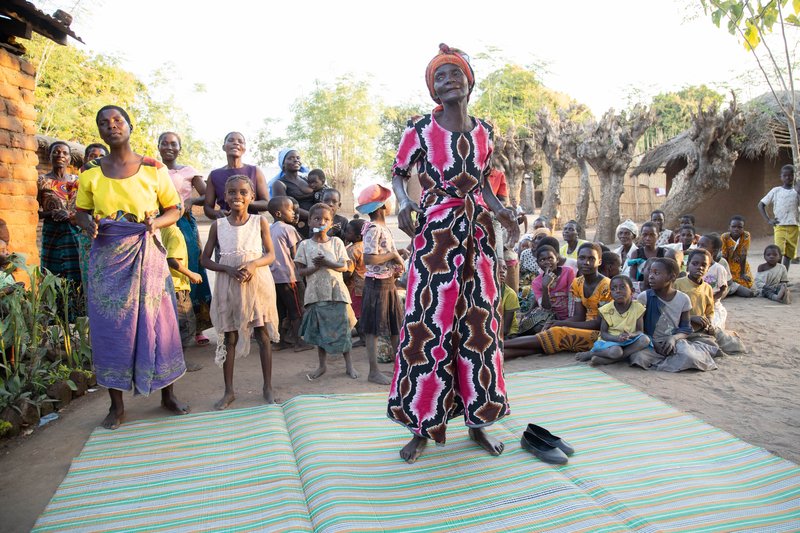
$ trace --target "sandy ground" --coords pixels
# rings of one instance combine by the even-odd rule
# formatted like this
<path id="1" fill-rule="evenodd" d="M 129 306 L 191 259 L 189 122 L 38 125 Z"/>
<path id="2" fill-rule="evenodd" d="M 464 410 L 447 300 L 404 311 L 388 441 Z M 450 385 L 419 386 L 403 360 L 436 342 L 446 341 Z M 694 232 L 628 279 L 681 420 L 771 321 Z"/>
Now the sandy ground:
<path id="1" fill-rule="evenodd" d="M 800 406 L 800 378 L 798 337 L 800 298 L 800 266 L 794 265 L 790 271 L 794 306 L 785 306 L 763 299 L 730 298 L 724 302 L 729 312 L 728 328 L 738 332 L 751 352 L 747 355 L 727 357 L 719 361 L 719 370 L 711 372 L 658 373 L 620 365 L 601 367 L 602 371 L 744 440 L 794 462 L 800 462 Z M 107 394 L 101 389 L 75 401 L 60 413 L 60 418 L 27 436 L 0 443 L 0 531 L 29 531 L 68 471 L 70 464 L 108 409 Z M 361 375 L 357 381 L 347 378 L 341 358 L 330 361 L 327 374 L 311 383 L 305 375 L 316 368 L 316 350 L 298 353 L 283 351 L 274 353 L 273 383 L 279 403 L 299 394 L 365 392 L 386 393 L 389 388 L 368 383 L 365 379 L 368 367 L 364 348 L 353 351 L 354 362 Z M 176 385 L 176 392 L 192 406 L 194 412 L 209 411 L 222 393 L 222 373 L 214 364 L 212 346 L 189 348 L 186 359 L 203 363 L 204 369 L 185 375 Z M 259 362 L 255 343 L 251 356 L 237 361 L 235 382 L 237 391 L 236 409 L 262 404 Z M 510 361 L 505 365 L 507 372 L 576 365 L 572 355 L 562 354 L 543 357 L 534 356 Z M 156 395 L 148 398 L 126 396 L 127 420 L 165 417 Z M 751 265 L 761 263 L 761 251 L 770 239 L 756 239 L 752 247 Z M 408 239 L 397 232 L 398 241 L 407 243 Z M 391 365 L 385 363 L 382 370 L 391 374 Z M 513 408 L 514 392 L 510 389 L 509 396 Z"/>

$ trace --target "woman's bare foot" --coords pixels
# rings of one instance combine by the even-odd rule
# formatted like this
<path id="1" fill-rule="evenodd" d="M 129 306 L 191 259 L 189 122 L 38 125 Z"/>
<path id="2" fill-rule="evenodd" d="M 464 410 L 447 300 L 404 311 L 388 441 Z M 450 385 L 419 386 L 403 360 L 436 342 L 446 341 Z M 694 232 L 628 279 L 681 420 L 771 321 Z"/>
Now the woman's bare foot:
<path id="1" fill-rule="evenodd" d="M 224 410 L 235 400 L 235 396 L 233 392 L 226 392 L 221 399 L 214 404 L 214 410 Z"/>
<path id="2" fill-rule="evenodd" d="M 177 415 L 187 415 L 190 411 L 190 406 L 187 404 L 178 400 L 176 396 L 170 391 L 169 393 L 163 394 L 161 404 L 163 408 Z"/>
<path id="3" fill-rule="evenodd" d="M 390 378 L 381 372 L 379 371 L 371 371 L 368 376 L 368 381 L 381 385 L 389 385 L 391 382 Z"/>
<path id="4" fill-rule="evenodd" d="M 427 439 L 419 436 L 414 436 L 400 451 L 401 458 L 409 464 L 413 464 L 419 457 L 427 444 Z"/>
<path id="5" fill-rule="evenodd" d="M 271 387 L 264 386 L 262 392 L 263 392 L 263 396 L 267 404 L 274 404 L 275 402 L 272 389 Z"/>
<path id="6" fill-rule="evenodd" d="M 471 439 L 493 456 L 499 456 L 504 450 L 504 444 L 497 439 L 489 435 L 484 428 L 470 428 L 468 432 Z"/>
<path id="7" fill-rule="evenodd" d="M 118 411 L 112 406 L 109 410 L 108 414 L 102 422 L 101 427 L 111 430 L 115 430 L 120 426 L 123 421 L 124 417 L 124 411 Z"/>
<path id="8" fill-rule="evenodd" d="M 318 378 L 324 374 L 325 374 L 326 370 L 326 366 L 320 366 L 319 368 L 312 373 L 308 374 L 307 373 L 307 378 L 311 381 L 312 381 Z"/>
<path id="9" fill-rule="evenodd" d="M 347 364 L 346 369 L 346 375 L 347 375 L 353 379 L 357 379 L 358 378 L 358 374 L 351 364 Z"/>
<path id="10" fill-rule="evenodd" d="M 593 352 L 580 352 L 575 354 L 575 359 L 579 361 L 587 361 L 591 360 L 593 356 Z"/>

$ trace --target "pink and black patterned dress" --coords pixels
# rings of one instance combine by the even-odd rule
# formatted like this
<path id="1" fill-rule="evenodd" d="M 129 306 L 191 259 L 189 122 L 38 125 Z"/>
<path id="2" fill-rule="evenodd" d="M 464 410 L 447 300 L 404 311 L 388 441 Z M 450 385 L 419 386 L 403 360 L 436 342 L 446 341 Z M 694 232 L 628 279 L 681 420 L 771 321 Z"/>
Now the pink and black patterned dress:
<path id="1" fill-rule="evenodd" d="M 409 122 L 401 141 L 393 170 L 395 176 L 409 178 L 413 164 L 417 165 L 422 191 L 420 206 L 425 212 L 419 218 L 409 270 L 405 314 L 388 402 L 387 416 L 407 427 L 416 435 L 445 444 L 447 421 L 463 413 L 467 427 L 476 428 L 491 424 L 509 413 L 503 373 L 503 356 L 498 340 L 500 324 L 498 283 L 496 277 L 495 239 L 491 214 L 478 200 L 489 172 L 493 143 L 491 126 L 478 119 L 473 119 L 474 129 L 464 133 L 453 133 L 440 126 L 431 114 Z"/>

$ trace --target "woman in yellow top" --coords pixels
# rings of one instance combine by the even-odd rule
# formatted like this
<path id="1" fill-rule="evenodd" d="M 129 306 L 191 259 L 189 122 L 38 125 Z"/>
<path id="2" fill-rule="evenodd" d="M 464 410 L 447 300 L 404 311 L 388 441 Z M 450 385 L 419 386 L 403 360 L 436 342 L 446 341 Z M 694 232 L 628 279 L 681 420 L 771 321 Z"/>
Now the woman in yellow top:
<path id="1" fill-rule="evenodd" d="M 562 230 L 562 235 L 565 242 L 560 248 L 560 256 L 569 259 L 577 260 L 578 250 L 586 241 L 579 238 L 579 224 L 574 220 L 569 220 L 564 226 Z"/>
<path id="2" fill-rule="evenodd" d="M 161 389 L 163 407 L 177 414 L 187 414 L 190 408 L 175 397 L 172 384 L 186 372 L 174 302 L 174 290 L 167 264 L 165 251 L 155 234 L 158 229 L 174 224 L 181 215 L 181 201 L 165 167 L 156 160 L 134 153 L 130 145 L 131 121 L 124 109 L 112 105 L 101 108 L 96 117 L 99 133 L 110 149 L 109 155 L 89 162 L 81 170 L 76 206 L 78 223 L 93 241 L 89 261 L 87 303 L 94 363 L 98 383 L 110 389 L 111 406 L 102 426 L 108 429 L 117 429 L 124 417 L 123 390 L 145 395 Z"/>
<path id="3" fill-rule="evenodd" d="M 597 271 L 601 263 L 602 251 L 597 243 L 586 242 L 578 247 L 577 260 L 579 277 L 572 282 L 570 300 L 572 309 L 571 316 L 565 320 L 557 320 L 546 324 L 541 332 L 532 336 L 522 336 L 506 341 L 504 354 L 506 359 L 534 354 L 552 354 L 563 351 L 578 352 L 589 351 L 600 335 L 601 322 L 598 311 L 600 307 L 611 300 L 609 279 Z"/>

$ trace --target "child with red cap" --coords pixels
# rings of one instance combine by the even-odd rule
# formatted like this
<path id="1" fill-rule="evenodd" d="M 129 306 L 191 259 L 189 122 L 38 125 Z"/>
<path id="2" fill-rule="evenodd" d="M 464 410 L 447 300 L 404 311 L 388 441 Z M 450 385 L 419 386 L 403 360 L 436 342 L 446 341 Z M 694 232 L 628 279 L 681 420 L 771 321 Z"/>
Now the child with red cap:
<path id="1" fill-rule="evenodd" d="M 363 260 L 366 268 L 360 319 L 360 323 L 365 339 L 370 368 L 368 380 L 383 385 L 388 385 L 391 380 L 377 367 L 377 336 L 390 337 L 394 353 L 396 354 L 403 315 L 401 303 L 396 291 L 394 280 L 403 270 L 403 259 L 396 249 L 392 235 L 385 222 L 386 204 L 392 194 L 391 190 L 379 184 L 371 184 L 358 195 L 356 211 L 369 216 L 370 220 L 362 229 L 363 241 Z"/>

